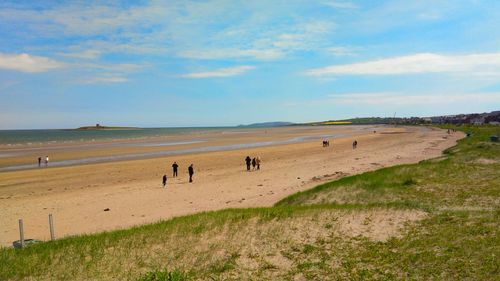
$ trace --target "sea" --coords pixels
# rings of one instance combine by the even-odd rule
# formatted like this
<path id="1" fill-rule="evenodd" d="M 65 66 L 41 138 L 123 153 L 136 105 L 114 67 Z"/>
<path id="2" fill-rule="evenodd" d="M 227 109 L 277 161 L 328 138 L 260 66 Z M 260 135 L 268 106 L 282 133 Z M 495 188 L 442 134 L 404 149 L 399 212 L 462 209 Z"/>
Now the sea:
<path id="1" fill-rule="evenodd" d="M 241 127 L 193 127 L 185 128 L 178 127 L 174 128 L 150 128 L 132 129 L 100 130 L 79 130 L 53 129 L 31 130 L 0 130 L 0 146 L 10 146 L 56 144 L 76 143 L 106 141 L 125 140 L 144 139 L 144 140 L 164 137 L 181 136 L 200 135 L 214 133 L 221 131 L 229 133 L 241 130 Z"/>
<path id="2" fill-rule="evenodd" d="M 315 135 L 284 138 L 270 141 L 262 141 L 247 143 L 240 143 L 221 145 L 209 145 L 210 140 L 219 139 L 225 136 L 209 137 L 208 134 L 234 134 L 249 133 L 254 129 L 263 129 L 263 127 L 254 128 L 238 127 L 200 127 L 178 128 L 154 128 L 103 130 L 5 130 L 0 130 L 0 158 L 5 158 L 36 154 L 47 155 L 54 151 L 65 149 L 66 145 L 71 144 L 84 147 L 105 148 L 119 146 L 167 146 L 196 143 L 203 143 L 195 148 L 182 148 L 174 150 L 170 150 L 141 153 L 127 153 L 119 155 L 91 157 L 67 160 L 51 161 L 50 166 L 63 166 L 144 158 L 168 156 L 185 154 L 239 149 L 300 142 L 322 140 L 371 133 L 371 128 L 354 126 L 352 132 L 341 134 Z M 9 165 L 0 167 L 0 172 L 5 171 L 38 168 L 36 158 L 32 163 L 19 165 Z M 181 136 L 181 138 L 170 139 L 168 138 Z M 204 139 L 203 135 L 208 135 Z M 139 140 L 133 142 L 130 140 Z"/>

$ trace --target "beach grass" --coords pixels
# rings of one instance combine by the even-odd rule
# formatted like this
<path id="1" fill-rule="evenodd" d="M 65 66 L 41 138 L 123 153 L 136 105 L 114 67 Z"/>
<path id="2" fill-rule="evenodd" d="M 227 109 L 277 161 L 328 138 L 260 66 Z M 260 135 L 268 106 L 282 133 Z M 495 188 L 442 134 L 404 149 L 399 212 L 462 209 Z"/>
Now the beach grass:
<path id="1" fill-rule="evenodd" d="M 498 233 L 500 226 L 500 145 L 489 140 L 490 135 L 497 135 L 498 127 L 482 126 L 457 128 L 472 133 L 438 158 L 423 161 L 416 164 L 395 166 L 337 180 L 285 198 L 270 208 L 229 209 L 212 212 L 205 212 L 124 230 L 67 238 L 39 244 L 23 249 L 0 249 L 0 280 L 251 280 L 456 280 L 500 280 L 500 239 Z"/>

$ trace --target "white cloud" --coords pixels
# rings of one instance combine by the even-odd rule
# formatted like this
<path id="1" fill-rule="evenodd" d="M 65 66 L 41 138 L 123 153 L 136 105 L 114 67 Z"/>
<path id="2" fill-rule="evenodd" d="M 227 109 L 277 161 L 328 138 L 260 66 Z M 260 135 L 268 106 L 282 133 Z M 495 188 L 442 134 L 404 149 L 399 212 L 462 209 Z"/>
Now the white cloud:
<path id="1" fill-rule="evenodd" d="M 63 53 L 58 53 L 58 55 L 73 57 L 88 59 L 94 59 L 98 58 L 101 53 L 101 51 L 97 50 L 88 50 L 81 52 Z"/>
<path id="2" fill-rule="evenodd" d="M 335 2 L 329 1 L 331 2 L 323 2 L 323 4 L 331 7 L 338 8 L 347 8 L 354 9 L 352 8 L 357 8 L 359 7 L 350 2 Z"/>
<path id="3" fill-rule="evenodd" d="M 46 57 L 30 55 L 25 53 L 17 55 L 18 54 L 13 55 L 5 54 L 0 53 L 0 69 L 15 70 L 28 73 L 32 73 L 43 72 L 59 68 L 66 66 L 66 64 Z"/>
<path id="4" fill-rule="evenodd" d="M 434 72 L 490 72 L 500 74 L 500 53 L 473 54 L 469 55 L 454 56 L 450 56 L 428 53 L 422 53 L 418 54 L 379 60 L 343 65 L 335 65 L 322 68 L 313 69 L 306 71 L 306 75 L 314 76 L 333 75 L 359 75 L 368 74 L 375 75 L 398 74 L 409 74 Z"/>
<path id="5" fill-rule="evenodd" d="M 252 57 L 258 59 L 267 60 L 279 58 L 284 56 L 284 53 L 282 51 L 275 49 L 249 49 L 245 50 L 235 49 L 214 49 L 210 50 L 204 50 L 198 51 L 194 50 L 182 51 L 177 54 L 180 57 L 198 59 L 222 59 L 229 58 L 248 57 Z"/>
<path id="6" fill-rule="evenodd" d="M 443 104 L 466 103 L 491 103 L 500 101 L 500 92 L 473 93 L 465 94 L 444 94 L 440 93 L 424 94 L 409 94 L 411 95 L 395 92 L 378 92 L 374 93 L 359 93 L 341 94 L 329 95 L 328 103 L 340 104 L 363 105 L 390 105 L 394 106 L 407 105 L 420 105 Z M 325 104 L 325 101 L 320 102 Z"/>
<path id="7" fill-rule="evenodd" d="M 328 41 L 324 34 L 338 27 L 329 17 L 295 16 L 297 5 L 260 1 L 243 1 L 212 0 L 208 1 L 149 1 L 139 4 L 125 4 L 113 1 L 84 2 L 75 2 L 50 5 L 41 10 L 21 5 L 0 7 L 0 25 L 9 26 L 20 26 L 27 38 L 18 39 L 25 42 L 37 38 L 67 38 L 71 41 L 77 38 L 78 45 L 73 48 L 58 50 L 59 55 L 88 59 L 96 59 L 99 54 L 96 50 L 108 53 L 140 54 L 170 56 L 174 54 L 184 58 L 209 59 L 252 58 L 263 60 L 279 59 L 290 53 L 303 50 L 318 50 L 324 47 Z M 348 3 L 331 2 L 348 8 Z M 307 6 L 311 4 L 300 4 Z"/>
<path id="8" fill-rule="evenodd" d="M 246 66 L 241 66 L 225 68 L 221 68 L 213 71 L 207 72 L 202 72 L 190 73 L 182 75 L 181 77 L 190 78 L 198 78 L 219 77 L 225 77 L 238 75 L 243 73 L 248 70 L 256 68 L 253 66 L 244 65 Z"/>
<path id="9" fill-rule="evenodd" d="M 96 77 L 94 78 L 82 81 L 76 81 L 75 84 L 87 84 L 106 83 L 118 83 L 125 82 L 129 81 L 129 79 L 122 77 Z"/>
<path id="10" fill-rule="evenodd" d="M 77 63 L 72 65 L 74 66 L 74 67 L 82 69 L 100 70 L 116 72 L 124 73 L 125 72 L 135 72 L 143 68 L 144 66 L 142 65 L 125 63 L 119 64 L 108 64 L 88 63 Z"/>

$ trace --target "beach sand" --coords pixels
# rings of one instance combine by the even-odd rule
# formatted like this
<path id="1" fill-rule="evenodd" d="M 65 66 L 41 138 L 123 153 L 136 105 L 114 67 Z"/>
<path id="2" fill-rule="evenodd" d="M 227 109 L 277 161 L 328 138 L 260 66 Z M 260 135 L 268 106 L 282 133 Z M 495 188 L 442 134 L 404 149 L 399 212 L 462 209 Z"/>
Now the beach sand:
<path id="1" fill-rule="evenodd" d="M 358 130 L 360 135 L 330 139 L 330 147 L 322 148 L 321 141 L 294 143 L 241 149 L 102 163 L 0 172 L 0 246 L 11 246 L 12 242 L 19 239 L 18 219 L 23 219 L 25 239 L 32 238 L 43 240 L 50 240 L 48 220 L 49 213 L 53 214 L 56 238 L 74 235 L 126 228 L 198 212 L 228 208 L 238 208 L 270 206 L 286 196 L 338 178 L 398 164 L 411 163 L 441 155 L 443 150 L 454 145 L 464 134 L 460 132 L 448 135 L 446 130 L 423 127 L 408 127 L 341 126 L 337 127 L 294 127 L 251 130 L 225 138 L 213 140 L 209 145 L 221 145 L 279 140 L 300 136 L 341 134 Z M 208 145 L 204 142 L 176 146 L 134 147 L 119 146 L 95 148 L 69 145 L 62 150 L 54 150 L 50 159 L 76 159 L 84 157 L 167 150 Z M 262 157 L 261 170 L 247 172 L 244 161 L 246 155 Z M 9 163 L 22 164 L 32 160 L 37 151 L 32 154 L 10 159 Z M 193 184 L 188 182 L 187 168 L 193 162 L 195 171 Z M 179 176 L 173 179 L 171 165 L 175 160 L 179 165 Z M 166 188 L 162 188 L 161 181 L 164 173 L 168 178 Z M 352 150 L 352 142 L 355 138 L 358 142 L 358 149 Z M 373 129 L 384 130 L 371 134 Z M 202 138 L 210 140 L 210 135 Z M 4 158 L 3 166 L 8 165 Z"/>

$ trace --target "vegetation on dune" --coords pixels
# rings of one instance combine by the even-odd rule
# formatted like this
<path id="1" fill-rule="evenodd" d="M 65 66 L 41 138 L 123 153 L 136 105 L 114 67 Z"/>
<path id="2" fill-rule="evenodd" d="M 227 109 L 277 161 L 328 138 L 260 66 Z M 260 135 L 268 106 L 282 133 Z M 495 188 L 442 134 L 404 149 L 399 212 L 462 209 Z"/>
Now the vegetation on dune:
<path id="1" fill-rule="evenodd" d="M 77 279 L 180 280 L 329 280 L 334 279 L 361 280 L 372 279 L 397 280 L 498 280 L 499 273 L 500 240 L 499 235 L 500 145 L 489 140 L 490 135 L 497 134 L 498 127 L 459 127 L 472 135 L 446 151 L 441 157 L 414 164 L 391 167 L 341 179 L 286 198 L 270 208 L 232 209 L 197 214 L 130 229 L 63 239 L 22 249 L 0 249 L 0 279 L 71 280 Z"/>

